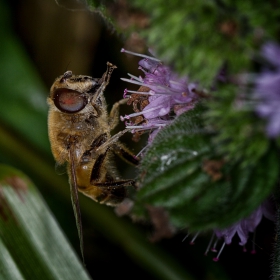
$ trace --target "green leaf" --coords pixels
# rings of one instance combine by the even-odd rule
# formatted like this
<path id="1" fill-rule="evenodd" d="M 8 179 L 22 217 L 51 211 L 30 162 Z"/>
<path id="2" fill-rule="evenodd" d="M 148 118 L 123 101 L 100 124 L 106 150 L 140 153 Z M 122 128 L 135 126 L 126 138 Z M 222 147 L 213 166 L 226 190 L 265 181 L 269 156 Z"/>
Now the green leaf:
<path id="1" fill-rule="evenodd" d="M 242 165 L 242 159 L 238 161 L 226 161 L 224 155 L 217 152 L 217 148 L 213 143 L 213 136 L 205 130 L 203 131 L 200 118 L 201 108 L 199 107 L 180 116 L 169 126 L 164 129 L 158 134 L 153 143 L 145 155 L 140 170 L 142 175 L 141 180 L 141 186 L 136 198 L 136 213 L 144 215 L 146 204 L 159 207 L 163 207 L 168 211 L 171 223 L 178 227 L 188 226 L 194 230 L 202 230 L 226 227 L 247 216 L 259 206 L 262 202 L 272 191 L 276 183 L 279 167 L 276 150 L 272 147 L 257 161 L 246 166 Z"/>
<path id="2" fill-rule="evenodd" d="M 0 214 L 0 242 L 1 252 L 0 271 L 1 279 L 90 279 L 78 259 L 53 217 L 48 208 L 32 183 L 24 174 L 10 167 L 4 165 L 0 165 L 0 199 L 1 203 Z"/>

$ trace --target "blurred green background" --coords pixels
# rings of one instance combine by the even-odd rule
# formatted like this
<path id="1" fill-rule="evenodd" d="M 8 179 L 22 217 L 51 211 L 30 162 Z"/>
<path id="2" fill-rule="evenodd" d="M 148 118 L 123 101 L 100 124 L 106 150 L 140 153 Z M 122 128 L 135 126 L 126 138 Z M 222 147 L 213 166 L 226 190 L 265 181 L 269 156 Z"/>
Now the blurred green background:
<path id="1" fill-rule="evenodd" d="M 121 98 L 126 85 L 120 79 L 129 73 L 140 75 L 137 69 L 137 59 L 120 53 L 120 49 L 124 46 L 134 51 L 143 52 L 147 49 L 137 33 L 129 34 L 130 22 L 123 26 L 128 35 L 119 34 L 113 27 L 100 13 L 89 11 L 76 3 L 65 3 L 61 0 L 59 5 L 53 0 L 38 1 L 34 0 L 8 1 L 0 0 L 0 66 L 0 162 L 21 169 L 34 181 L 59 223 L 79 256 L 79 242 L 71 203 L 67 176 L 56 174 L 47 135 L 47 109 L 46 99 L 51 85 L 55 78 L 70 69 L 76 74 L 83 74 L 100 78 L 106 69 L 107 60 L 118 66 L 105 93 L 109 108 Z M 187 279 L 188 273 L 196 279 L 268 279 L 270 259 L 273 224 L 264 220 L 256 237 L 257 255 L 244 254 L 237 240 L 224 250 L 219 263 L 212 262 L 212 253 L 207 258 L 203 255 L 212 234 L 206 234 L 198 238 L 195 246 L 189 246 L 190 237 L 182 243 L 187 231 L 183 229 L 171 239 L 162 240 L 156 244 L 149 244 L 148 237 L 153 233 L 149 225 L 133 224 L 129 218 L 121 218 L 116 216 L 113 209 L 99 205 L 87 198 L 80 196 L 84 233 L 86 267 L 93 279 L 108 279 L 112 277 L 126 279 Z M 118 167 L 123 176 L 129 178 L 135 176 L 137 170 L 118 162 Z M 141 149 L 140 144 L 132 143 L 130 134 L 122 139 L 136 153 Z M 115 15 L 124 16 L 122 11 L 115 11 Z M 172 271 L 178 272 L 178 278 L 172 275 Z"/>

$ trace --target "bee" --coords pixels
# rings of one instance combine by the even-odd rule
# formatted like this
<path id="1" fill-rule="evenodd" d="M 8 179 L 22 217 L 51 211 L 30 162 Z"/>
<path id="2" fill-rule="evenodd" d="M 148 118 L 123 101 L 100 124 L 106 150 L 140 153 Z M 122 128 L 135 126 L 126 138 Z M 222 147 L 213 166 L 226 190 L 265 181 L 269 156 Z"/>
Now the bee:
<path id="1" fill-rule="evenodd" d="M 67 165 L 67 171 L 69 178 L 71 198 L 77 226 L 82 256 L 83 258 L 83 238 L 81 216 L 78 195 L 78 191 L 89 197 L 95 201 L 112 206 L 118 205 L 127 196 L 127 187 L 135 185 L 134 180 L 128 179 L 120 180 L 112 163 L 112 155 L 116 154 L 126 161 L 135 165 L 139 164 L 139 159 L 135 156 L 119 142 L 119 138 L 128 130 L 124 130 L 111 137 L 111 131 L 115 128 L 119 121 L 119 106 L 128 100 L 124 99 L 114 104 L 108 115 L 107 106 L 104 96 L 104 91 L 108 84 L 112 73 L 116 66 L 108 62 L 106 71 L 101 78 L 93 78 L 89 76 L 79 75 L 73 75 L 71 71 L 66 72 L 55 80 L 50 90 L 50 95 L 47 101 L 49 105 L 48 128 L 49 138 L 53 155 L 58 165 Z"/>

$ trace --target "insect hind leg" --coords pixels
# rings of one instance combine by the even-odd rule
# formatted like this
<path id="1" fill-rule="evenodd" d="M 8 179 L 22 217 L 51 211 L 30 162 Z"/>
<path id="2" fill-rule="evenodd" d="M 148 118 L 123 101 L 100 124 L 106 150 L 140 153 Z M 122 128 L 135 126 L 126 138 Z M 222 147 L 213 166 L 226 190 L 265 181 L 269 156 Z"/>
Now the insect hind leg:
<path id="1" fill-rule="evenodd" d="M 115 206 L 122 202 L 127 196 L 127 187 L 130 186 L 134 186 L 135 188 L 135 181 L 131 179 L 126 179 L 128 180 L 109 181 L 97 183 L 94 183 L 95 186 L 100 188 L 103 190 L 103 194 L 105 194 L 104 198 L 100 201 L 100 203 L 104 203 L 108 205 Z"/>
<path id="2" fill-rule="evenodd" d="M 131 185 L 134 186 L 134 180 L 115 180 L 106 174 L 104 175 L 106 162 L 109 150 L 108 148 L 105 153 L 99 155 L 92 169 L 90 180 L 90 184 L 93 188 L 96 187 L 101 190 L 101 195 L 99 195 L 98 200 L 100 203 L 104 203 L 108 205 L 112 205 L 113 206 L 118 204 L 123 201 L 123 200 L 127 195 L 126 187 Z"/>

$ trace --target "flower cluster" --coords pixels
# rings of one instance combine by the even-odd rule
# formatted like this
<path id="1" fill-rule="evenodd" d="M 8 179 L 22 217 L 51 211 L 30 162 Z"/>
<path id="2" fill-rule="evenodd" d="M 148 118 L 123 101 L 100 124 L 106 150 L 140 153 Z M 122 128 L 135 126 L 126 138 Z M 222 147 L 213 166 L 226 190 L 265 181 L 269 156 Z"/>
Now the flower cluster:
<path id="1" fill-rule="evenodd" d="M 143 59 L 139 61 L 139 67 L 145 74 L 144 78 L 130 75 L 131 79 L 121 79 L 123 80 L 140 86 L 139 91 L 131 91 L 126 89 L 124 93 L 124 98 L 130 97 L 128 104 L 132 103 L 135 113 L 121 117 L 121 121 L 128 120 L 130 121 L 126 123 L 126 128 L 131 129 L 132 133 L 135 133 L 141 131 L 153 130 L 153 132 L 149 138 L 149 142 L 151 142 L 159 130 L 168 124 L 177 116 L 188 110 L 193 109 L 200 96 L 196 92 L 197 85 L 194 83 L 189 83 L 186 77 L 181 78 L 176 74 L 173 73 L 170 68 L 162 64 L 158 59 L 148 56 L 138 54 L 122 49 L 123 52 L 143 57 Z M 140 111 L 138 108 L 137 104 L 140 104 Z"/>
<path id="2" fill-rule="evenodd" d="M 230 244 L 235 234 L 237 234 L 240 240 L 239 245 L 243 246 L 247 243 L 249 234 L 254 232 L 261 221 L 263 217 L 265 217 L 273 222 L 275 219 L 275 212 L 273 206 L 272 200 L 267 200 L 261 204 L 249 217 L 245 218 L 231 226 L 227 228 L 222 230 L 218 229 L 214 230 L 214 232 L 218 239 L 223 238 L 224 242 L 218 254 L 213 260 L 218 261 L 220 255 L 225 245 L 226 244 Z M 250 253 L 255 253 L 254 248 Z M 210 248 L 211 244 L 208 247 Z M 215 252 L 215 245 L 214 250 Z"/>
<path id="3" fill-rule="evenodd" d="M 135 53 L 122 49 L 123 52 L 143 57 L 139 62 L 139 69 L 143 71 L 144 77 L 137 77 L 129 74 L 131 79 L 127 79 L 123 78 L 122 80 L 139 86 L 138 91 L 124 90 L 124 98 L 128 98 L 128 104 L 133 106 L 134 113 L 129 115 L 121 116 L 121 120 L 126 122 L 126 128 L 130 130 L 133 134 L 139 136 L 142 132 L 151 131 L 148 142 L 151 143 L 159 130 L 169 124 L 179 115 L 194 108 L 200 99 L 200 98 L 206 96 L 198 90 L 198 85 L 194 83 L 190 83 L 187 77 L 180 77 L 176 74 L 172 72 L 170 68 L 164 65 L 156 58 Z M 267 131 L 270 136 L 280 135 L 280 48 L 274 44 L 267 44 L 262 51 L 265 58 L 270 62 L 274 69 L 267 69 L 258 78 L 255 96 L 261 101 L 257 108 L 258 113 L 263 117 L 268 118 L 268 124 Z M 244 247 L 248 240 L 249 233 L 254 232 L 264 216 L 273 221 L 275 216 L 269 199 L 259 206 L 249 217 L 245 218 L 225 229 L 215 229 L 208 247 L 205 253 L 206 255 L 210 249 L 216 252 L 217 241 L 223 239 L 223 243 L 214 261 L 217 261 L 226 244 L 230 244 L 234 236 L 237 234 L 240 240 L 239 244 Z M 223 66 L 215 79 L 212 90 L 217 90 L 217 82 L 227 83 L 226 66 Z M 197 233 L 191 242 L 192 245 L 199 233 Z M 216 235 L 217 240 L 212 247 Z M 253 248 L 252 253 L 255 252 Z"/>
<path id="4" fill-rule="evenodd" d="M 245 244 L 246 245 L 249 237 L 249 233 L 254 233 L 257 227 L 260 223 L 263 217 L 264 217 L 274 222 L 276 217 L 275 216 L 275 210 L 274 203 L 272 199 L 268 199 L 262 203 L 251 215 L 228 227 L 224 229 L 216 229 L 214 230 L 210 241 L 205 252 L 206 256 L 210 250 L 213 252 L 217 252 L 216 248 L 219 241 L 223 238 L 223 242 L 217 254 L 213 259 L 214 261 L 218 261 L 221 254 L 225 246 L 231 244 L 233 237 L 237 234 L 240 240 L 239 245 L 244 246 L 244 252 L 246 252 Z M 194 243 L 200 232 L 197 232 L 194 236 L 190 242 L 190 245 L 194 245 Z M 252 255 L 256 253 L 254 243 L 251 251 Z M 188 235 L 182 240 L 184 241 L 188 236 Z M 216 240 L 214 239 L 216 235 Z"/>
<path id="5" fill-rule="evenodd" d="M 259 101 L 257 107 L 257 111 L 260 116 L 267 119 L 267 135 L 272 138 L 276 137 L 280 135 L 280 46 L 275 43 L 270 42 L 265 44 L 262 49 L 261 54 L 266 60 L 268 64 L 263 71 L 256 80 L 255 96 Z"/>

